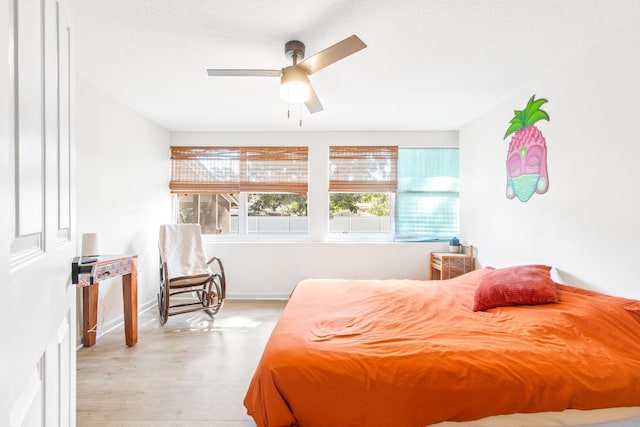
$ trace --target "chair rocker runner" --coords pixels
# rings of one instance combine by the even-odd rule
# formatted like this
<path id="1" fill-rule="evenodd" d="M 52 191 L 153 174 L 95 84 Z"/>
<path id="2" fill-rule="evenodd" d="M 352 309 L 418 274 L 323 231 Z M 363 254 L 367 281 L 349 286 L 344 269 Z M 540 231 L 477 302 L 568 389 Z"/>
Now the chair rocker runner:
<path id="1" fill-rule="evenodd" d="M 165 224 L 160 226 L 159 241 L 160 263 L 160 289 L 158 295 L 158 304 L 161 324 L 165 325 L 169 316 L 203 310 L 212 316 L 218 312 L 223 304 L 226 292 L 226 280 L 223 265 L 220 259 L 216 257 L 206 261 L 199 224 Z"/>

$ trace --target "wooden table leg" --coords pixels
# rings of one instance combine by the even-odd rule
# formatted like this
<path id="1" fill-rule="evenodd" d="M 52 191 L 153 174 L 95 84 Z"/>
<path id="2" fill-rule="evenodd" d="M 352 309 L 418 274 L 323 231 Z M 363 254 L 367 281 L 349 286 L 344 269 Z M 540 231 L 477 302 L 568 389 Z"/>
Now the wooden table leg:
<path id="1" fill-rule="evenodd" d="M 137 287 L 137 271 L 135 261 L 132 265 L 131 274 L 125 274 L 122 279 L 123 291 L 124 318 L 125 324 L 125 338 L 127 346 L 132 346 L 136 344 L 138 340 L 138 304 L 137 300 L 138 296 Z"/>
<path id="2" fill-rule="evenodd" d="M 94 283 L 93 285 L 82 287 L 83 309 L 83 345 L 86 347 L 90 347 L 96 344 L 97 321 L 98 289 L 99 291 L 98 283 Z"/>

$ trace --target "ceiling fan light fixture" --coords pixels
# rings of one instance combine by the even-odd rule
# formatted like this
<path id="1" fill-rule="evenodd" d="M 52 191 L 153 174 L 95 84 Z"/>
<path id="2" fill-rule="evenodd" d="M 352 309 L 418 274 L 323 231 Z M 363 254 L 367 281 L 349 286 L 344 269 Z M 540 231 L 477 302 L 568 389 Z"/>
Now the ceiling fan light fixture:
<path id="1" fill-rule="evenodd" d="M 293 61 L 293 65 L 280 69 L 207 69 L 207 75 L 212 76 L 241 76 L 264 77 L 281 77 L 281 83 L 280 94 L 282 99 L 289 104 L 304 104 L 311 114 L 323 111 L 323 107 L 316 93 L 309 80 L 308 76 L 317 72 L 336 62 L 341 60 L 367 47 L 359 37 L 354 34 L 332 45 L 310 57 L 305 59 L 305 44 L 297 40 L 291 40 L 285 44 L 285 56 Z"/>
<path id="2" fill-rule="evenodd" d="M 289 103 L 302 103 L 308 100 L 311 94 L 310 83 L 306 72 L 303 70 L 294 66 L 283 68 L 281 78 L 280 95 L 282 100 Z"/>

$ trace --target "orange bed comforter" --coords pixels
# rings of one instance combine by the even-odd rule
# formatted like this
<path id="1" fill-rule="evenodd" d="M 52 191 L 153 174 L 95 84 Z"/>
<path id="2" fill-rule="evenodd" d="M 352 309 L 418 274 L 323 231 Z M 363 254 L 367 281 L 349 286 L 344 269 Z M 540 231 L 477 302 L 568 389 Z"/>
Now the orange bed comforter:
<path id="1" fill-rule="evenodd" d="M 471 307 L 478 277 L 490 270 L 478 270 L 455 279 L 440 281 L 386 280 L 306 280 L 298 284 L 271 335 L 245 397 L 245 406 L 259 427 L 292 426 L 396 426 L 401 427 L 424 426 L 443 421 L 465 421 L 492 415 L 562 410 L 569 408 L 589 409 L 640 405 L 640 324 L 620 306 L 597 296 L 572 291 L 570 287 L 558 285 L 559 303 L 534 306 L 503 307 L 481 312 L 473 312 Z"/>

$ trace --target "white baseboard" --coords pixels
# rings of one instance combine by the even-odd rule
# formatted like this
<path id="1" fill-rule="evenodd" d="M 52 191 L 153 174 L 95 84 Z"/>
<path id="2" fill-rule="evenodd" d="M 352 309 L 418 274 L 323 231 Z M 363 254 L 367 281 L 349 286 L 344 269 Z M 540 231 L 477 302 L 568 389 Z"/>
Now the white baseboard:
<path id="1" fill-rule="evenodd" d="M 232 293 L 227 295 L 226 300 L 288 300 L 290 295 L 268 294 L 252 294 Z M 96 339 L 113 330 L 121 326 L 124 322 L 124 315 L 121 315 L 102 325 L 101 325 L 96 337 Z M 138 313 L 141 314 L 150 310 L 157 310 L 157 299 L 151 299 L 138 306 Z M 82 338 L 77 344 L 76 351 L 83 347 Z"/>
<path id="2" fill-rule="evenodd" d="M 229 293 L 226 295 L 226 299 L 231 300 L 289 300 L 289 294 L 263 294 L 241 293 Z"/>

